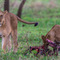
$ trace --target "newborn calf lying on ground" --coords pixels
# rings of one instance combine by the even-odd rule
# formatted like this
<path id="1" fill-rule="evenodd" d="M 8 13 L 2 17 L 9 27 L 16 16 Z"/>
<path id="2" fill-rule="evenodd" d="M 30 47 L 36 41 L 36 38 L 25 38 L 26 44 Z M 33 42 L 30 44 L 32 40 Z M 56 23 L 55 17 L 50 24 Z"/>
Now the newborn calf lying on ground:
<path id="1" fill-rule="evenodd" d="M 30 53 L 33 53 L 31 52 L 35 50 L 37 53 L 34 55 L 39 55 L 37 54 L 41 55 L 45 55 L 43 56 L 50 55 L 48 56 L 56 55 L 57 56 L 58 55 L 58 51 L 60 48 L 60 46 L 53 42 L 47 39 L 46 40 L 46 41 L 48 44 L 45 50 L 45 46 L 44 45 L 40 46 L 32 46 L 34 47 L 31 46 L 27 51 L 29 50 Z M 51 50 L 50 51 L 49 46 L 53 48 L 53 50 Z M 25 54 L 27 54 L 26 51 Z"/>

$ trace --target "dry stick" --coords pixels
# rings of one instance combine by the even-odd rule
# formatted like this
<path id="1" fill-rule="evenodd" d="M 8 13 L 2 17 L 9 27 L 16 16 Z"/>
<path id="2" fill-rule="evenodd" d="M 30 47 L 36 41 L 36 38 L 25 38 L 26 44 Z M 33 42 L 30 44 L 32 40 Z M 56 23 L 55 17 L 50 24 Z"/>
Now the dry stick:
<path id="1" fill-rule="evenodd" d="M 26 38 L 26 42 L 28 46 L 29 47 L 30 47 L 28 43 L 28 40 L 29 32 L 27 32 L 25 38 Z"/>

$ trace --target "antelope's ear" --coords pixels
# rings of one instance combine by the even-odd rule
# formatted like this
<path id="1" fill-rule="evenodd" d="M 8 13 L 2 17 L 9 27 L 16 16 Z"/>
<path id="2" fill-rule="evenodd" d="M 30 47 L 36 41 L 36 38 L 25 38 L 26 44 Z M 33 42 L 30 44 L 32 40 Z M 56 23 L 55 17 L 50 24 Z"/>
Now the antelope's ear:
<path id="1" fill-rule="evenodd" d="M 8 13 L 7 9 L 5 12 L 4 10 L 4 14 Z"/>

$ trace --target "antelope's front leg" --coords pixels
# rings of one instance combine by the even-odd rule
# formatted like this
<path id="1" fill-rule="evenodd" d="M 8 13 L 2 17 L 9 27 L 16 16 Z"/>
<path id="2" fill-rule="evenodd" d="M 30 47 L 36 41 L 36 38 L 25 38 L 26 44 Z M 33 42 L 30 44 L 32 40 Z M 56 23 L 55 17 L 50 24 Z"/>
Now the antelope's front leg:
<path id="1" fill-rule="evenodd" d="M 6 52 L 7 41 L 8 37 L 4 36 L 6 37 L 2 37 L 2 49 L 4 52 L 5 54 Z"/>

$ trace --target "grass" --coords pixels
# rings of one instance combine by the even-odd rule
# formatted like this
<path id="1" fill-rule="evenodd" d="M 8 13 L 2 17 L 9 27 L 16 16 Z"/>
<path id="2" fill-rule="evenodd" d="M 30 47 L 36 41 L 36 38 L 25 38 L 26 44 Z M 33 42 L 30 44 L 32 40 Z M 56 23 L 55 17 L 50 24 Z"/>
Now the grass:
<path id="1" fill-rule="evenodd" d="M 56 24 L 60 24 L 60 8 L 51 8 L 53 9 L 45 7 L 43 8 L 39 8 L 41 9 L 37 8 L 39 9 L 28 7 L 26 8 L 24 8 L 22 14 L 22 19 L 28 21 L 33 22 L 37 22 L 35 21 L 39 22 L 39 25 L 35 27 L 33 26 L 35 25 L 28 25 L 20 22 L 18 22 L 18 46 L 19 44 L 18 50 L 16 54 L 12 53 L 14 52 L 12 51 L 9 53 L 4 54 L 2 53 L 1 44 L 1 39 L 0 42 L 0 60 L 60 60 L 60 56 L 59 58 L 60 54 L 59 53 L 58 57 L 54 56 L 48 57 L 50 56 L 40 56 L 39 54 L 39 57 L 34 56 L 34 55 L 32 52 L 30 55 L 28 51 L 28 55 L 24 55 L 25 50 L 29 48 L 28 47 L 29 44 L 29 46 L 38 46 L 43 44 L 41 37 L 41 35 L 46 35 L 49 30 Z M 16 10 L 11 10 L 12 13 L 16 14 L 17 8 L 14 9 Z M 23 24 L 24 24 L 26 26 L 22 27 Z M 27 46 L 27 38 L 28 40 L 28 44 Z M 32 0 L 28 3 L 30 4 Z M 45 1 L 48 2 L 48 0 Z M 42 1 L 44 0 L 40 0 Z"/>

